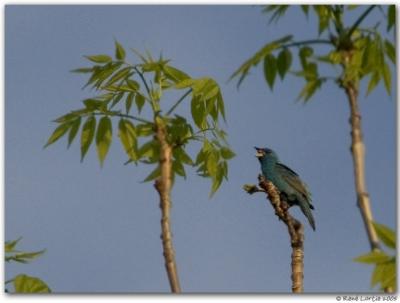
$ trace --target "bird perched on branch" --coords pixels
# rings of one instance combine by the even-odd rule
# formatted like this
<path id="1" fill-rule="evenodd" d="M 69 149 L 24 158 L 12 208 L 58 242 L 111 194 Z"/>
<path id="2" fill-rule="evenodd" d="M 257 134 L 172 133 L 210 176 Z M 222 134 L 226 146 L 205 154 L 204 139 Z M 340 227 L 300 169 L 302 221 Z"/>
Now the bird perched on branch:
<path id="1" fill-rule="evenodd" d="M 301 209 L 303 213 L 307 218 L 314 231 L 315 229 L 315 222 L 311 210 L 315 209 L 311 203 L 311 194 L 308 189 L 306 184 L 302 181 L 296 172 L 280 162 L 276 153 L 270 149 L 266 148 L 261 148 L 255 147 L 256 151 L 256 156 L 260 161 L 262 173 L 266 179 L 273 183 L 280 193 L 282 199 L 284 199 L 290 206 L 294 205 L 298 205 Z"/>

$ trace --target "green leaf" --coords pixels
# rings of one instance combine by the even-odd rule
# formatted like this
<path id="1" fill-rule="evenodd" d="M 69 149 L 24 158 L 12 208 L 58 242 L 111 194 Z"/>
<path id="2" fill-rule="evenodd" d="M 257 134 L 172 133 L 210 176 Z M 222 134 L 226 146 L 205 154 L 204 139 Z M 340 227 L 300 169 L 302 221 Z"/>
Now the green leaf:
<path id="1" fill-rule="evenodd" d="M 135 95 L 132 91 L 131 93 L 129 93 L 126 99 L 125 105 L 126 113 L 127 114 L 128 114 L 130 110 L 133 103 L 133 100 Z"/>
<path id="2" fill-rule="evenodd" d="M 106 108 L 106 104 L 105 102 L 101 100 L 91 99 L 85 99 L 83 102 L 86 108 L 91 111 L 96 110 L 101 108 L 105 109 Z"/>
<path id="3" fill-rule="evenodd" d="M 96 144 L 98 156 L 100 163 L 101 166 L 103 166 L 104 160 L 108 152 L 112 139 L 112 126 L 111 119 L 107 116 L 106 116 L 100 119 L 97 129 L 96 138 Z"/>
<path id="4" fill-rule="evenodd" d="M 193 97 L 191 103 L 191 111 L 192 117 L 196 125 L 201 129 L 207 128 L 206 127 L 206 116 L 207 114 L 204 102 L 198 97 Z"/>
<path id="5" fill-rule="evenodd" d="M 385 267 L 385 264 L 377 264 L 375 267 L 371 276 L 371 287 L 375 287 L 374 286 L 382 281 Z"/>
<path id="6" fill-rule="evenodd" d="M 93 72 L 93 68 L 78 68 L 73 70 L 69 71 L 71 72 L 76 73 L 89 73 Z"/>
<path id="7" fill-rule="evenodd" d="M 385 225 L 374 222 L 373 221 L 373 225 L 376 232 L 380 240 L 388 247 L 394 249 L 396 248 L 396 236 L 395 232 Z"/>
<path id="8" fill-rule="evenodd" d="M 279 54 L 277 60 L 277 67 L 280 78 L 283 79 L 285 75 L 290 68 L 292 61 L 292 56 L 291 52 L 287 49 L 283 49 Z"/>
<path id="9" fill-rule="evenodd" d="M 359 7 L 361 5 L 347 5 L 347 10 L 350 10 L 348 11 L 353 10 Z"/>
<path id="10" fill-rule="evenodd" d="M 22 238 L 23 237 L 19 237 L 18 239 L 11 241 L 6 241 L 5 244 L 5 253 L 10 253 L 14 251 L 14 249 L 18 243 Z"/>
<path id="11" fill-rule="evenodd" d="M 383 69 L 381 70 L 384 82 L 385 88 L 389 95 L 391 94 L 391 74 L 390 69 L 387 63 L 385 61 L 381 67 Z"/>
<path id="12" fill-rule="evenodd" d="M 154 133 L 153 126 L 152 124 L 138 124 L 136 127 L 136 132 L 138 137 L 144 137 L 152 135 Z"/>
<path id="13" fill-rule="evenodd" d="M 96 79 L 94 80 L 97 80 L 95 84 L 94 83 L 94 87 L 98 88 L 102 85 L 104 81 L 110 77 L 115 71 L 119 69 L 122 64 L 122 62 L 110 62 L 100 68 L 96 74 Z"/>
<path id="14" fill-rule="evenodd" d="M 137 146 L 136 131 L 134 125 L 129 121 L 125 119 L 121 119 L 119 123 L 119 137 L 123 146 L 125 151 L 131 160 L 135 161 L 138 159 L 137 150 Z"/>
<path id="15" fill-rule="evenodd" d="M 301 8 L 303 12 L 306 16 L 307 17 L 308 17 L 309 9 L 309 5 L 300 5 Z"/>
<path id="16" fill-rule="evenodd" d="M 82 130 L 81 139 L 81 160 L 82 162 L 93 140 L 95 132 L 96 122 L 96 118 L 93 116 L 89 116 L 83 126 Z"/>
<path id="17" fill-rule="evenodd" d="M 222 116 L 224 121 L 226 121 L 225 112 L 224 102 L 222 96 L 221 92 L 219 92 L 219 94 L 217 96 L 217 107 L 219 112 Z"/>
<path id="18" fill-rule="evenodd" d="M 218 114 L 217 105 L 215 101 L 215 98 L 211 98 L 213 99 L 206 99 L 205 103 L 206 105 L 206 110 L 207 114 L 209 114 L 212 118 L 215 124 L 216 123 L 218 122 Z"/>
<path id="19" fill-rule="evenodd" d="M 218 84 L 213 80 L 212 79 L 208 79 L 205 86 L 201 91 L 204 100 L 214 99 L 218 94 L 220 91 Z"/>
<path id="20" fill-rule="evenodd" d="M 211 198 L 219 188 L 222 182 L 224 175 L 224 166 L 222 165 L 218 165 L 218 169 L 215 175 L 213 176 L 212 177 L 212 185 L 210 195 Z"/>
<path id="21" fill-rule="evenodd" d="M 113 99 L 113 101 L 110 107 L 111 110 L 118 102 L 120 102 L 124 95 L 124 92 L 122 92 L 115 94 L 115 95 Z"/>
<path id="22" fill-rule="evenodd" d="M 160 176 L 161 174 L 161 170 L 159 165 L 157 165 L 157 167 L 141 182 L 145 183 L 143 182 L 148 182 L 153 180 Z"/>
<path id="23" fill-rule="evenodd" d="M 185 79 L 181 81 L 176 84 L 175 87 L 177 89 L 182 89 L 190 87 L 197 81 L 193 79 Z"/>
<path id="24" fill-rule="evenodd" d="M 116 82 L 122 79 L 123 79 L 127 78 L 131 71 L 131 67 L 127 67 L 120 70 L 113 75 L 105 85 L 105 87 L 110 86 Z"/>
<path id="25" fill-rule="evenodd" d="M 340 52 L 336 51 L 332 51 L 326 55 L 317 57 L 318 60 L 322 62 L 328 63 L 333 65 L 338 64 L 341 62 L 342 58 L 342 56 Z"/>
<path id="26" fill-rule="evenodd" d="M 58 126 L 54 131 L 48 140 L 44 147 L 45 148 L 50 145 L 52 144 L 62 137 L 68 130 L 71 126 L 70 120 Z"/>
<path id="27" fill-rule="evenodd" d="M 173 155 L 176 160 L 183 163 L 190 165 L 194 165 L 194 163 L 192 159 L 190 157 L 182 147 L 178 147 L 173 149 Z"/>
<path id="28" fill-rule="evenodd" d="M 84 57 L 91 61 L 97 63 L 106 63 L 112 61 L 112 58 L 110 56 L 106 55 L 95 55 L 91 56 L 86 56 Z"/>
<path id="29" fill-rule="evenodd" d="M 135 98 L 135 102 L 137 106 L 138 110 L 139 114 L 140 113 L 145 103 L 145 97 L 142 95 L 138 93 L 139 94 L 136 94 Z"/>
<path id="30" fill-rule="evenodd" d="M 390 31 L 393 26 L 395 25 L 396 19 L 396 6 L 394 5 L 389 5 L 387 13 L 387 18 L 388 22 L 387 25 L 387 31 Z"/>
<path id="31" fill-rule="evenodd" d="M 370 81 L 369 80 L 367 91 L 367 95 L 376 87 L 379 82 L 381 78 L 381 76 L 379 72 L 375 71 L 371 76 Z"/>
<path id="32" fill-rule="evenodd" d="M 108 102 L 112 100 L 114 98 L 115 94 L 111 92 L 107 93 L 106 93 L 96 97 L 98 99 L 99 99 L 104 102 L 108 104 Z"/>
<path id="33" fill-rule="evenodd" d="M 80 126 L 81 122 L 81 118 L 80 116 L 72 122 L 68 137 L 68 149 L 75 138 Z"/>
<path id="34" fill-rule="evenodd" d="M 235 153 L 230 149 L 227 147 L 222 147 L 220 150 L 222 158 L 223 158 L 227 160 L 231 159 L 231 158 L 235 157 Z"/>
<path id="35" fill-rule="evenodd" d="M 147 59 L 138 51 L 136 49 L 130 48 L 131 51 L 137 56 L 145 63 L 147 62 Z"/>
<path id="36" fill-rule="evenodd" d="M 308 65 L 307 58 L 313 55 L 314 50 L 312 48 L 308 47 L 302 47 L 299 52 L 299 56 L 301 64 L 304 70 L 307 66 Z"/>
<path id="37" fill-rule="evenodd" d="M 277 72 L 277 66 L 275 57 L 273 55 L 269 54 L 264 59 L 264 75 L 267 82 L 271 90 L 273 89 L 273 87 Z"/>
<path id="38" fill-rule="evenodd" d="M 186 173 L 184 167 L 180 161 L 175 160 L 174 162 L 173 160 L 172 166 L 172 170 L 177 174 L 185 178 L 186 180 Z"/>
<path id="39" fill-rule="evenodd" d="M 164 73 L 166 77 L 176 83 L 181 83 L 183 80 L 190 79 L 190 76 L 180 70 L 168 65 L 164 65 L 163 68 Z"/>
<path id="40" fill-rule="evenodd" d="M 318 28 L 319 35 L 325 31 L 328 27 L 331 14 L 329 5 L 313 5 L 313 7 L 317 14 L 319 18 L 319 30 Z"/>
<path id="41" fill-rule="evenodd" d="M 125 58 L 126 53 L 124 49 L 120 43 L 118 43 L 115 39 L 115 56 L 117 60 L 124 60 Z"/>
<path id="42" fill-rule="evenodd" d="M 393 260 L 392 261 L 385 264 L 384 263 L 384 267 L 381 281 L 381 288 L 384 289 L 389 287 L 393 289 L 394 291 L 396 288 L 396 263 L 393 258 Z"/>
<path id="43" fill-rule="evenodd" d="M 51 291 L 49 287 L 40 279 L 35 277 L 27 276 L 29 275 L 19 274 L 21 275 L 17 275 L 14 279 L 14 284 L 15 292 L 18 293 L 50 293 Z"/>
<path id="44" fill-rule="evenodd" d="M 57 119 L 53 120 L 53 122 L 62 123 L 69 121 L 70 121 L 77 118 L 78 114 L 81 113 L 83 113 L 87 111 L 85 108 L 84 110 L 80 111 L 74 111 L 59 117 Z M 76 112 L 80 112 L 78 113 Z"/>
<path id="45" fill-rule="evenodd" d="M 151 140 L 142 145 L 138 151 L 138 157 L 139 159 L 144 158 L 151 158 L 154 156 L 155 150 L 155 141 L 153 140 Z"/>
<path id="46" fill-rule="evenodd" d="M 137 91 L 140 89 L 140 86 L 138 82 L 130 79 L 126 79 L 126 81 L 128 85 L 132 90 L 136 92 Z"/>
<path id="47" fill-rule="evenodd" d="M 208 172 L 211 177 L 216 176 L 218 169 L 218 155 L 215 150 L 211 150 L 208 155 L 208 157 L 206 161 L 206 165 L 207 169 Z"/>
<path id="48" fill-rule="evenodd" d="M 288 35 L 281 38 L 273 41 L 267 44 L 262 48 L 254 55 L 246 61 L 231 75 L 230 80 L 240 75 L 241 75 L 237 85 L 238 87 L 247 75 L 250 68 L 254 66 L 258 65 L 259 62 L 269 54 L 271 54 L 273 50 L 292 40 L 293 35 Z"/>
<path id="49" fill-rule="evenodd" d="M 392 62 L 394 64 L 396 64 L 396 53 L 394 45 L 388 40 L 385 40 L 384 44 L 385 48 L 385 50 L 386 54 Z"/>
<path id="50" fill-rule="evenodd" d="M 316 79 L 314 80 L 309 80 L 303 88 L 298 97 L 298 99 L 302 99 L 306 102 L 313 96 L 317 89 L 319 89 L 322 84 L 322 82 L 320 79 Z"/>
<path id="51" fill-rule="evenodd" d="M 32 260 L 41 255 L 46 251 L 44 250 L 40 250 L 42 251 L 32 252 L 20 252 L 10 256 L 5 256 L 5 261 L 10 262 L 8 261 L 13 261 L 26 264 L 27 263 Z"/>
<path id="52" fill-rule="evenodd" d="M 273 12 L 272 16 L 270 18 L 269 23 L 273 22 L 273 21 L 277 22 L 285 13 L 286 11 L 289 7 L 289 5 L 267 5 L 265 9 L 262 11 L 268 13 Z"/>
<path id="53" fill-rule="evenodd" d="M 362 263 L 373 264 L 377 264 L 384 263 L 390 261 L 392 257 L 389 256 L 385 253 L 381 251 L 373 251 L 371 252 L 360 256 L 354 259 L 354 261 Z"/>

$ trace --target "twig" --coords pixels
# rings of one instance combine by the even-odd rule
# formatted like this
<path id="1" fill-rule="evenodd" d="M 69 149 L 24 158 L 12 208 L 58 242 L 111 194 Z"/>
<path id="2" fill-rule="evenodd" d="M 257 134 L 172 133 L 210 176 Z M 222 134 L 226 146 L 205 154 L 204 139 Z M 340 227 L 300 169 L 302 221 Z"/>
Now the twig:
<path id="1" fill-rule="evenodd" d="M 291 266 L 292 272 L 291 276 L 292 282 L 292 292 L 297 293 L 303 292 L 303 277 L 304 267 L 303 263 L 304 255 L 304 232 L 303 225 L 296 219 L 289 214 L 289 204 L 285 201 L 281 199 L 279 192 L 271 181 L 266 180 L 264 176 L 259 175 L 258 179 L 260 188 L 254 185 L 245 185 L 244 188 L 250 194 L 257 192 L 266 192 L 267 197 L 275 211 L 275 213 L 282 222 L 287 226 L 292 248 L 291 261 Z"/>
<path id="2" fill-rule="evenodd" d="M 356 21 L 352 26 L 349 31 L 347 35 L 347 37 L 349 37 L 350 38 L 353 33 L 361 23 L 368 15 L 377 5 L 370 5 L 365 11 Z"/>
<path id="3" fill-rule="evenodd" d="M 132 119 L 130 120 L 135 120 L 139 122 L 152 124 L 154 122 L 152 122 L 148 120 L 130 115 L 116 112 L 91 112 L 86 114 L 87 115 L 95 115 L 106 116 L 106 115 L 118 117 Z"/>
<path id="4" fill-rule="evenodd" d="M 141 73 L 137 67 L 136 65 L 134 68 L 134 69 L 138 74 L 142 81 L 145 86 L 147 92 L 150 97 L 150 90 L 146 80 L 145 79 L 142 72 Z"/>
<path id="5" fill-rule="evenodd" d="M 192 89 L 189 89 L 174 105 L 170 108 L 166 114 L 167 116 L 171 114 L 175 109 L 185 98 L 187 96 L 192 92 Z"/>
<path id="6" fill-rule="evenodd" d="M 307 40 L 295 42 L 290 43 L 279 46 L 277 49 L 287 48 L 292 47 L 304 45 L 315 44 L 331 44 L 333 43 L 329 40 L 321 39 L 314 39 L 310 40 Z"/>

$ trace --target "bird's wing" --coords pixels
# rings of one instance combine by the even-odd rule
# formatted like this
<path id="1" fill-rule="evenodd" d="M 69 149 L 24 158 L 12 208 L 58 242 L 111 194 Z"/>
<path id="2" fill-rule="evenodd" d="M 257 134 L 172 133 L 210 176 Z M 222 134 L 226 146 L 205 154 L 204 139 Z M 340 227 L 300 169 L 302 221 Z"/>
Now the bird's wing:
<path id="1" fill-rule="evenodd" d="M 311 202 L 311 194 L 307 186 L 300 178 L 298 174 L 291 169 L 285 165 L 281 163 L 277 163 L 277 169 L 280 174 L 287 183 L 304 197 L 307 201 Z"/>

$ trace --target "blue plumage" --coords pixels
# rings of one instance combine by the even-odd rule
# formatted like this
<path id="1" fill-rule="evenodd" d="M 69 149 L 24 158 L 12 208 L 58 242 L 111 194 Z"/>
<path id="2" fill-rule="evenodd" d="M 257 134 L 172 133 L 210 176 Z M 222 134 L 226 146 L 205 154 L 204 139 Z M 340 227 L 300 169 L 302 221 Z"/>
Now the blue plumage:
<path id="1" fill-rule="evenodd" d="M 301 209 L 303 213 L 307 218 L 314 231 L 315 229 L 315 222 L 311 210 L 315 208 L 311 203 L 311 194 L 308 189 L 306 184 L 302 181 L 296 172 L 280 162 L 276 153 L 270 149 L 266 148 L 261 148 L 255 147 L 257 152 L 256 155 L 260 161 L 262 173 L 267 180 L 271 181 L 280 192 L 282 198 L 289 203 L 290 206 L 294 205 L 298 205 Z"/>

